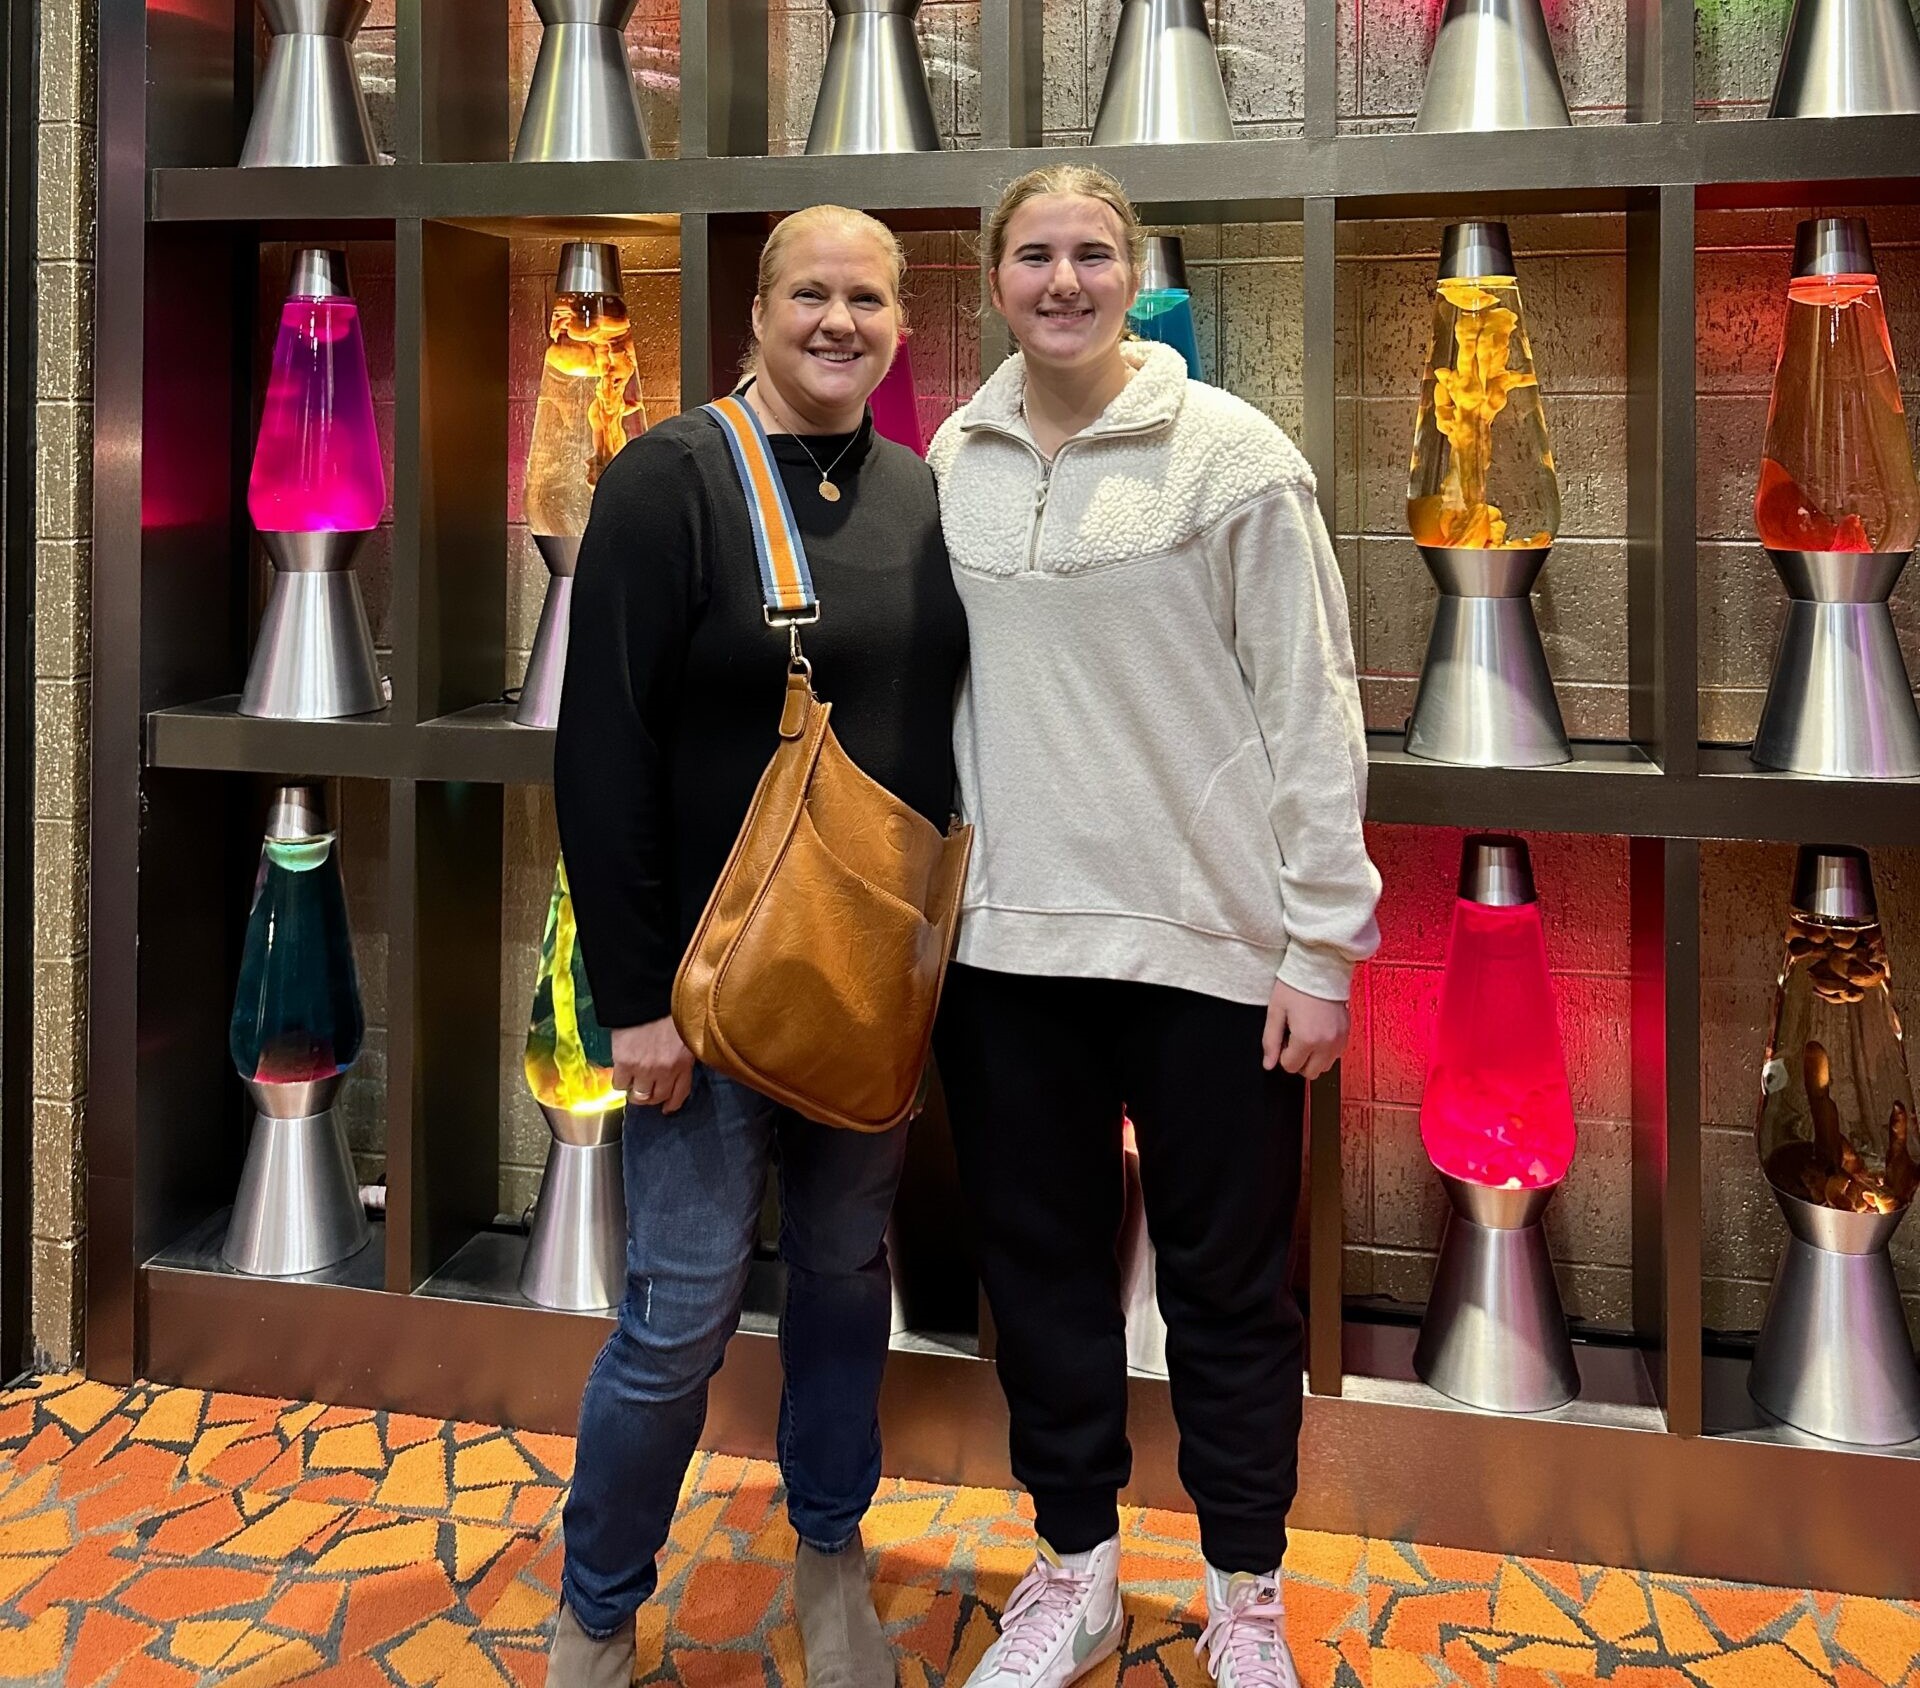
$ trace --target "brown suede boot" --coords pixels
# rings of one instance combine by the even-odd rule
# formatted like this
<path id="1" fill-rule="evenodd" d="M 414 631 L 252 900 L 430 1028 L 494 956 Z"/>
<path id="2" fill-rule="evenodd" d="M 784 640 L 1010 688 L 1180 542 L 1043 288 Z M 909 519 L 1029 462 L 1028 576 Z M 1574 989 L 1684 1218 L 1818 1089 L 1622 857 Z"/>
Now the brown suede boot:
<path id="1" fill-rule="evenodd" d="M 895 1658 L 875 1612 L 863 1540 L 857 1530 L 849 1544 L 839 1554 L 823 1554 L 801 1542 L 797 1551 L 793 1584 L 793 1599 L 806 1662 L 808 1688 L 895 1688 Z"/>
<path id="2" fill-rule="evenodd" d="M 630 1688 L 636 1661 L 635 1629 L 630 1621 L 602 1640 L 594 1638 L 583 1629 L 563 1598 L 560 1603 L 549 1659 L 547 1688 Z"/>

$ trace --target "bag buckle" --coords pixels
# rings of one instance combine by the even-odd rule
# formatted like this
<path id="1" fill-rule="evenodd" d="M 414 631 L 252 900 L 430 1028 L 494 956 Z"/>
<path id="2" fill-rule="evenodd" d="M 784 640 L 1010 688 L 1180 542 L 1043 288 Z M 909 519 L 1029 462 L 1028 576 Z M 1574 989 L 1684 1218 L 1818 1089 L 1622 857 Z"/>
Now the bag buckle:
<path id="1" fill-rule="evenodd" d="M 799 628 L 816 623 L 820 615 L 818 602 L 799 610 L 786 611 L 763 605 L 763 618 L 769 627 L 775 629 L 785 628 L 789 635 L 789 671 L 811 677 L 811 664 L 802 653 Z"/>

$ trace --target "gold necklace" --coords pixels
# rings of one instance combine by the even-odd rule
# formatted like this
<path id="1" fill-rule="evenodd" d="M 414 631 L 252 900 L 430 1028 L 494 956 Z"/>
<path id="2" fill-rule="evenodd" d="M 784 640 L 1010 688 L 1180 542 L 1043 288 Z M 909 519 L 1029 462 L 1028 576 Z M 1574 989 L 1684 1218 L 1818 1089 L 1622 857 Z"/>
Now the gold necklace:
<path id="1" fill-rule="evenodd" d="M 856 429 L 846 445 L 827 468 L 822 469 L 817 459 L 806 444 L 805 437 L 788 424 L 766 392 L 762 390 L 759 394 L 778 422 L 787 429 L 788 435 L 798 443 L 820 477 L 817 492 L 822 499 L 830 503 L 838 503 L 843 495 L 831 478 L 832 472 L 858 439 L 860 430 Z"/>

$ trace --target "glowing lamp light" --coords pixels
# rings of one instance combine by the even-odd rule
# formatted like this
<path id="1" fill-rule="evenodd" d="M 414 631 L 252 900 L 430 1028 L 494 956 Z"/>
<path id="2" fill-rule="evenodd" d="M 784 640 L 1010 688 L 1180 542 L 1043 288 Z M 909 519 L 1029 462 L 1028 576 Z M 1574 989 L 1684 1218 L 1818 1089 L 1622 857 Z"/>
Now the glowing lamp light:
<path id="1" fill-rule="evenodd" d="M 1920 1439 L 1920 1375 L 1888 1247 L 1920 1184 L 1920 1129 L 1899 1019 L 1890 994 L 1891 964 L 1864 850 L 1806 845 L 1799 852 L 1771 1026 L 1760 1076 L 1756 1150 L 1790 1232 L 1749 1376 L 1750 1395 L 1771 1417 L 1832 1441 L 1888 1446 Z"/>
<path id="2" fill-rule="evenodd" d="M 1479 766 L 1536 766 L 1565 762 L 1572 756 L 1529 597 L 1559 530 L 1561 500 L 1509 233 L 1504 223 L 1472 222 L 1445 229 L 1407 489 L 1408 528 L 1440 591 L 1405 743 L 1409 754 L 1436 761 Z"/>
<path id="3" fill-rule="evenodd" d="M 1173 236 L 1150 236 L 1138 294 L 1128 314 L 1128 324 L 1142 339 L 1168 345 L 1180 352 L 1192 380 L 1206 379 L 1201 361 L 1181 238 Z"/>
<path id="4" fill-rule="evenodd" d="M 335 843 L 318 786 L 282 786 L 269 812 L 229 1029 L 229 1053 L 257 1111 L 222 1254 L 234 1269 L 256 1275 L 287 1276 L 318 1270 L 357 1252 L 371 1237 L 346 1140 L 332 1110 L 342 1078 L 358 1057 L 364 1036 L 364 1018 Z"/>
<path id="5" fill-rule="evenodd" d="M 1578 1393 L 1578 1376 L 1542 1224 L 1545 1208 L 1574 1159 L 1575 1126 L 1528 849 L 1518 838 L 1482 834 L 1465 840 L 1434 1045 L 1421 1107 L 1421 1138 L 1450 1198 L 1450 1211 L 1414 1361 L 1417 1373 L 1441 1393 L 1488 1410 L 1534 1413 L 1562 1405 Z"/>
<path id="6" fill-rule="evenodd" d="M 907 339 L 903 334 L 887 373 L 871 397 L 870 404 L 875 432 L 925 457 L 927 443 L 919 414 L 917 386 L 909 357 Z"/>
<path id="7" fill-rule="evenodd" d="M 1435 1046 L 1420 1110 L 1423 1143 L 1436 1169 L 1451 1177 L 1496 1190 L 1542 1190 L 1560 1182 L 1575 1152 L 1575 1125 L 1551 987 L 1539 906 L 1534 900 L 1492 905 L 1463 893 L 1455 904 Z"/>
<path id="8" fill-rule="evenodd" d="M 609 242 L 569 242 L 562 248 L 524 485 L 525 512 L 529 530 L 551 576 L 513 720 L 520 726 L 550 728 L 556 725 L 564 677 L 573 579 L 595 489 L 607 465 L 646 424 L 617 247 Z"/>
<path id="9" fill-rule="evenodd" d="M 1800 223 L 1755 499 L 1755 528 L 1790 596 L 1789 608 L 1751 757 L 1760 766 L 1839 777 L 1892 778 L 1920 774 L 1920 722 L 1888 602 L 1920 531 L 1920 500 L 1885 307 L 1865 221 L 1857 218 L 1820 218 Z"/>
<path id="10" fill-rule="evenodd" d="M 613 1085 L 611 1039 L 596 1017 L 563 860 L 556 867 L 524 1048 L 523 1073 L 553 1135 L 519 1283 L 522 1294 L 539 1305 L 569 1310 L 590 1310 L 617 1305 L 624 1285 L 626 1225 L 621 1136 L 626 1096 Z"/>
<path id="11" fill-rule="evenodd" d="M 387 493 L 359 311 L 349 289 L 344 252 L 306 248 L 296 254 L 278 331 L 248 490 L 248 508 L 275 571 L 239 708 L 243 715 L 312 720 L 368 713 L 384 707 L 385 697 L 353 559 L 365 533 L 380 524 Z"/>

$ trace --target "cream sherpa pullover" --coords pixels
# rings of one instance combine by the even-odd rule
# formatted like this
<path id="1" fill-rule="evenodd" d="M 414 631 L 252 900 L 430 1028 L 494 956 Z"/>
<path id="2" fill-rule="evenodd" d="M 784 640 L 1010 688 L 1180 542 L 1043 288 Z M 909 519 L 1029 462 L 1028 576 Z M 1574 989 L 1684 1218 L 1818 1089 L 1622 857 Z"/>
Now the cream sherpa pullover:
<path id="1" fill-rule="evenodd" d="M 1305 461 L 1279 428 L 1245 402 L 1186 377 L 1181 356 L 1165 346 L 1128 344 L 1137 372 L 1100 418 L 1045 463 L 1023 423 L 1024 361 L 1012 356 L 939 432 L 929 456 L 940 485 L 943 524 L 971 635 L 971 671 L 956 712 L 955 749 L 964 813 L 977 829 L 956 954 L 961 962 L 996 970 L 1153 981 L 1243 1003 L 1266 1003 L 1275 977 L 1319 998 L 1345 1000 L 1353 967 L 1376 949 L 1379 882 L 1362 840 L 1366 753 L 1345 596 Z"/>

